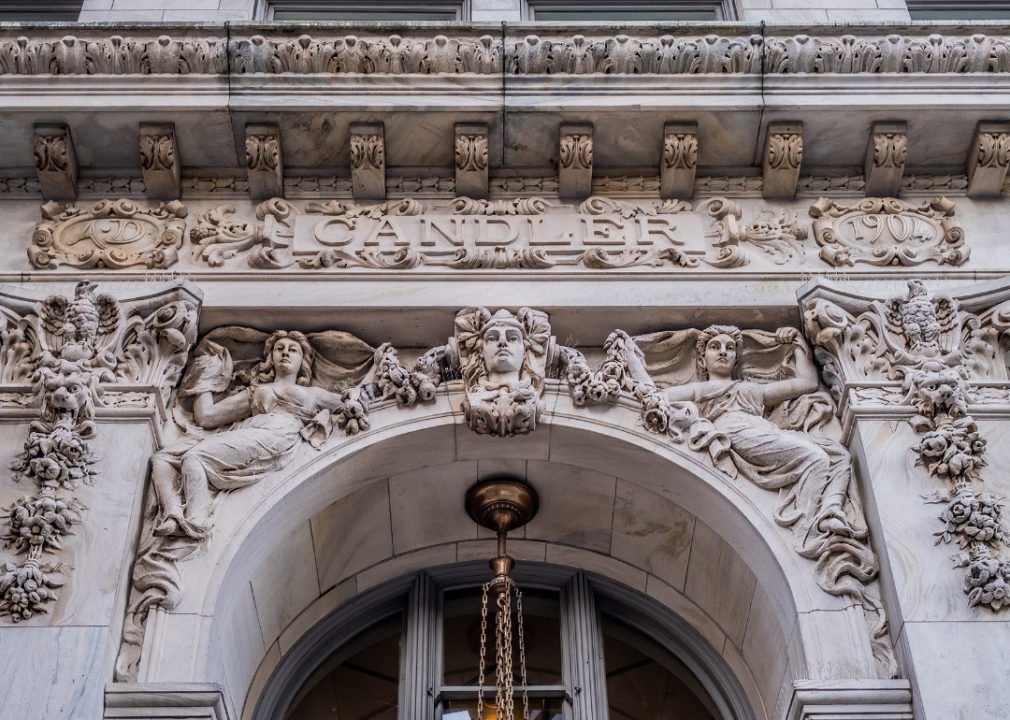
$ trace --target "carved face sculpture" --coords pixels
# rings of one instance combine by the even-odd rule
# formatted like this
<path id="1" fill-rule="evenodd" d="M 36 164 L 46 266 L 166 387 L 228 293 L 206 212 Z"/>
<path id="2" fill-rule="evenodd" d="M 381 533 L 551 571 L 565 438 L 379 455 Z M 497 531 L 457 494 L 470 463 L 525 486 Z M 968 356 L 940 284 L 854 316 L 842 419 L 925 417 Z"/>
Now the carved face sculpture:
<path id="1" fill-rule="evenodd" d="M 522 366 L 525 352 L 525 345 L 523 335 L 519 328 L 507 325 L 493 325 L 485 330 L 484 334 L 483 359 L 487 372 L 504 374 L 505 373 L 519 372 Z"/>
<path id="2" fill-rule="evenodd" d="M 291 338 L 279 338 L 273 346 L 272 354 L 272 358 L 274 366 L 277 370 L 278 374 L 289 375 L 297 374 L 301 366 L 303 357 L 303 352 L 299 343 L 295 340 Z"/>
<path id="3" fill-rule="evenodd" d="M 706 344 L 704 356 L 706 368 L 710 375 L 721 377 L 730 377 L 736 363 L 737 357 L 736 343 L 733 337 L 727 334 L 719 334 L 709 339 Z"/>

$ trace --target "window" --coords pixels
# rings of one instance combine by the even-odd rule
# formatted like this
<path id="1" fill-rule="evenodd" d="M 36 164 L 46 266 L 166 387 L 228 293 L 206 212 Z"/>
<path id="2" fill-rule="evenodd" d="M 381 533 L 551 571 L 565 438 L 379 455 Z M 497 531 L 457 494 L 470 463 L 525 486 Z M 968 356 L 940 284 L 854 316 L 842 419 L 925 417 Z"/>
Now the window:
<path id="1" fill-rule="evenodd" d="M 79 17 L 84 0 L 71 1 L 65 0 L 0 0 L 0 22 L 76 22 Z"/>
<path id="2" fill-rule="evenodd" d="M 400 664 L 400 641 L 402 630 L 402 616 L 398 614 L 365 631 L 338 650 L 305 684 L 284 720 L 397 720 Z"/>
<path id="3" fill-rule="evenodd" d="M 1006 0 L 908 0 L 907 5 L 912 20 L 959 20 L 963 21 L 978 20 L 1010 20 L 1010 3 Z"/>
<path id="4" fill-rule="evenodd" d="M 588 22 L 595 21 L 626 22 L 709 21 L 736 19 L 732 0 L 630 0 L 626 2 L 616 3 L 611 0 L 524 0 L 524 19 L 539 21 Z"/>
<path id="5" fill-rule="evenodd" d="M 469 19 L 469 0 L 435 0 L 428 2 L 402 0 L 396 1 L 374 0 L 370 3 L 366 0 L 271 0 L 262 10 L 262 19 L 282 21 L 456 21 Z"/>
<path id="6" fill-rule="evenodd" d="M 482 595 L 480 586 L 440 585 L 423 572 L 414 582 L 409 595 L 385 611 L 388 616 L 346 641 L 315 670 L 290 702 L 282 720 L 396 720 L 397 713 L 437 720 L 492 720 L 495 716 L 495 663 L 494 596 L 489 597 L 484 666 L 484 715 L 478 719 Z M 613 614 L 622 612 L 612 600 L 598 611 L 592 586 L 586 576 L 578 572 L 557 588 L 521 582 L 524 645 L 527 671 L 530 720 L 562 720 L 573 712 L 618 720 L 661 718 L 668 720 L 723 720 L 724 716 L 693 672 L 664 646 Z M 516 690 L 515 719 L 523 718 L 519 652 L 512 656 Z M 513 628 L 518 619 L 513 607 Z"/>

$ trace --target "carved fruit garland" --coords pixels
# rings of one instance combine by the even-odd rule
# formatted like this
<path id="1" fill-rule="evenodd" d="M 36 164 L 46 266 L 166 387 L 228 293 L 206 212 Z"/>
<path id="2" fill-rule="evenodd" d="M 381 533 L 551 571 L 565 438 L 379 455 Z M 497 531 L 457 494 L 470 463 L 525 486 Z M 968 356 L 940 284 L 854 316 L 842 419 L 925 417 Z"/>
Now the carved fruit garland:
<path id="1" fill-rule="evenodd" d="M 955 567 L 968 567 L 963 586 L 970 606 L 985 605 L 996 611 L 1010 604 L 1010 562 L 992 554 L 1002 548 L 1009 535 L 1003 519 L 1003 500 L 988 493 L 975 493 L 974 482 L 983 482 L 978 468 L 985 466 L 986 440 L 980 436 L 975 421 L 967 412 L 967 383 L 959 370 L 947 368 L 935 362 L 929 362 L 921 369 L 907 374 L 903 388 L 919 413 L 909 421 L 920 437 L 919 444 L 913 449 L 919 457 L 918 463 L 926 468 L 930 476 L 938 479 L 951 487 L 923 496 L 927 503 L 947 503 L 939 518 L 944 524 L 943 529 L 935 533 L 936 544 L 957 541 L 963 552 L 954 556 Z"/>

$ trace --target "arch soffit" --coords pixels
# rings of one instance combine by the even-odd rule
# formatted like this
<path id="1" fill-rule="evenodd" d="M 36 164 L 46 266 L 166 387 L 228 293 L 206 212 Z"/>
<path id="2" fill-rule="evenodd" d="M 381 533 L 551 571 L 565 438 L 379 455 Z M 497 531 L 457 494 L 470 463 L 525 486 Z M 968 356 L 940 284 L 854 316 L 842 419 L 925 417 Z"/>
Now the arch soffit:
<path id="1" fill-rule="evenodd" d="M 827 598 L 814 582 L 811 568 L 791 550 L 787 532 L 775 525 L 766 509 L 753 496 L 775 497 L 755 487 L 733 482 L 689 452 L 647 434 L 638 423 L 636 411 L 618 406 L 606 407 L 607 416 L 580 408 L 573 413 L 554 412 L 533 436 L 504 440 L 475 436 L 465 427 L 445 396 L 432 405 L 405 412 L 394 406 L 376 409 L 372 431 L 350 438 L 334 437 L 326 448 L 276 481 L 241 491 L 248 494 L 247 510 L 231 528 L 218 528 L 228 535 L 207 582 L 203 584 L 202 614 L 211 617 L 229 606 L 228 588 L 240 586 L 279 542 L 318 511 L 373 481 L 422 466 L 477 459 L 519 456 L 571 465 L 623 477 L 680 505 L 716 531 L 744 559 L 768 593 L 784 627 L 796 613 L 823 607 Z M 208 626 L 205 638 L 214 637 Z"/>
<path id="2" fill-rule="evenodd" d="M 636 409 L 618 406 L 575 409 L 575 413 L 551 412 L 533 435 L 504 439 L 476 436 L 466 427 L 461 414 L 440 395 L 437 403 L 404 411 L 390 403 L 373 412 L 373 431 L 350 437 L 333 437 L 321 452 L 306 450 L 283 477 L 243 489 L 247 511 L 231 526 L 216 529 L 229 538 L 214 560 L 214 569 L 204 586 L 201 613 L 209 617 L 227 601 L 227 588 L 244 579 L 289 533 L 320 510 L 375 481 L 422 467 L 472 460 L 522 458 L 569 465 L 626 479 L 679 505 L 710 527 L 737 552 L 766 588 L 782 618 L 825 607 L 826 596 L 814 582 L 812 564 L 794 553 L 788 531 L 775 524 L 770 511 L 776 495 L 740 480 L 735 482 L 683 446 L 661 441 L 641 428 Z"/>

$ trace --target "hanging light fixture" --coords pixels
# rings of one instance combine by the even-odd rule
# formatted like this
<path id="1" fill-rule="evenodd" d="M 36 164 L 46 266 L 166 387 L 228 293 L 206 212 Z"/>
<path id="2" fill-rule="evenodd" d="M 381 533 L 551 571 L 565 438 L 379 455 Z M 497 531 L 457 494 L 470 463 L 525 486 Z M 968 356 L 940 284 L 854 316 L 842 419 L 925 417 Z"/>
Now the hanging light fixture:
<path id="1" fill-rule="evenodd" d="M 516 611 L 515 633 L 518 637 L 518 643 L 523 704 L 523 720 L 529 720 L 529 709 L 522 613 L 522 594 L 509 575 L 516 562 L 506 552 L 506 533 L 523 526 L 535 516 L 538 508 L 538 496 L 532 488 L 521 481 L 505 478 L 493 478 L 479 484 L 468 492 L 465 501 L 467 512 L 476 523 L 497 532 L 497 553 L 488 563 L 495 576 L 482 587 L 481 635 L 478 704 L 478 719 L 484 720 L 484 681 L 487 640 L 488 595 L 493 598 L 495 609 L 494 617 L 496 657 L 495 667 L 496 681 L 496 720 L 514 720 L 514 693 L 512 604 L 514 596 Z"/>

